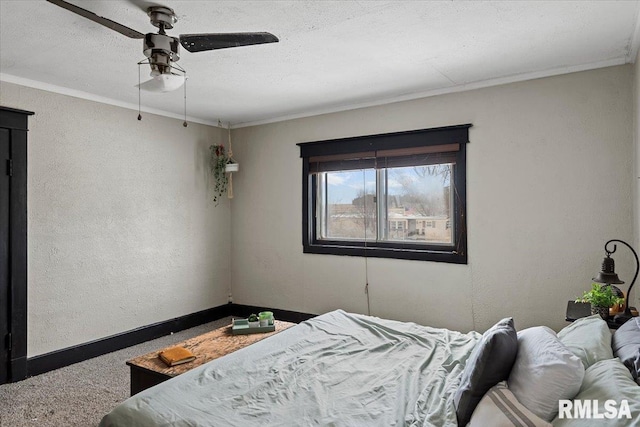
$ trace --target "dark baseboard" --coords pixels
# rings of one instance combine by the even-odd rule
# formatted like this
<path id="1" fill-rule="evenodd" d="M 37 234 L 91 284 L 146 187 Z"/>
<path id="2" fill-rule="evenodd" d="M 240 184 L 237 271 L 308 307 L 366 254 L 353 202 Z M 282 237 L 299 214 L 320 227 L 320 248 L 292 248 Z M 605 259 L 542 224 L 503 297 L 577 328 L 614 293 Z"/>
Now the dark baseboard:
<path id="1" fill-rule="evenodd" d="M 23 356 L 10 361 L 10 382 L 15 382 L 27 378 L 27 357 Z"/>
<path id="2" fill-rule="evenodd" d="M 71 347 L 32 357 L 27 359 L 27 370 L 28 376 L 36 375 L 76 363 L 111 352 L 135 345 L 176 332 L 226 317 L 231 315 L 231 303 L 145 326 L 139 328 Z"/>
<path id="3" fill-rule="evenodd" d="M 231 304 L 230 311 L 231 315 L 241 317 L 247 317 L 253 313 L 257 314 L 261 311 L 270 311 L 274 313 L 275 319 L 280 320 L 297 323 L 307 320 L 318 315 L 314 314 L 304 313 L 286 310 L 239 304 Z"/>
<path id="4" fill-rule="evenodd" d="M 32 357 L 26 360 L 26 366 L 25 375 L 12 379 L 15 381 L 57 369 L 95 357 L 148 341 L 154 339 L 220 319 L 229 316 L 247 317 L 252 313 L 257 313 L 261 311 L 273 311 L 275 319 L 298 323 L 316 316 L 317 315 L 284 310 L 237 304 L 226 304 L 220 306 L 183 316 L 167 320 L 71 347 Z"/>

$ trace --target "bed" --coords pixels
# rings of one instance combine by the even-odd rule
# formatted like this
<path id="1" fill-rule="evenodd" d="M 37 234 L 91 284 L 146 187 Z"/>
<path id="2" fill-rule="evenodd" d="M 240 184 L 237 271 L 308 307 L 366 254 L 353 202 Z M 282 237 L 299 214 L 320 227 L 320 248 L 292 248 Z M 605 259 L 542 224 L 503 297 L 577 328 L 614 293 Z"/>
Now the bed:
<path id="1" fill-rule="evenodd" d="M 475 332 L 464 333 L 344 312 L 338 310 L 311 319 L 276 335 L 202 366 L 129 398 L 104 417 L 99 427 L 192 426 L 402 426 L 512 425 L 514 415 L 523 426 L 549 426 L 551 421 L 558 423 L 557 414 L 542 413 L 543 417 L 521 404 L 511 391 L 511 371 L 519 367 L 525 371 L 519 378 L 521 383 L 532 381 L 543 387 L 548 387 L 540 378 L 528 378 L 531 360 L 519 361 L 517 352 L 527 344 L 516 334 L 512 319 L 503 319 L 483 334 Z M 576 396 L 585 377 L 584 361 L 574 354 L 563 354 L 562 364 L 558 372 L 549 372 L 554 377 L 580 372 L 562 382 L 572 383 L 572 390 L 562 392 Z M 603 330 L 596 319 L 583 322 L 590 327 L 570 336 L 577 342 L 577 335 L 594 336 L 594 329 Z M 534 353 L 540 349 L 540 338 L 552 340 L 549 331 L 542 329 L 528 344 Z M 595 356 L 588 350 L 591 364 L 608 358 L 611 349 L 611 336 L 609 332 L 609 351 Z M 640 402 L 640 389 L 621 362 L 635 388 L 630 396 Z M 636 424 L 640 414 L 639 403 L 632 408 Z M 557 398 L 553 390 L 544 390 L 552 400 Z"/>

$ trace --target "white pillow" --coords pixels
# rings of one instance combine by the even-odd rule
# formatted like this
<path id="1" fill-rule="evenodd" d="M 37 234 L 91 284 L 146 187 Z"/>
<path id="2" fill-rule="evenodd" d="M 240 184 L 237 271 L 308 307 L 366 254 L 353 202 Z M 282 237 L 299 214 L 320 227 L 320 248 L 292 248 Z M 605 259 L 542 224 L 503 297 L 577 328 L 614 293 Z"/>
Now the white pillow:
<path id="1" fill-rule="evenodd" d="M 598 315 L 591 316 L 578 319 L 557 333 L 557 337 L 570 351 L 581 359 L 586 370 L 595 363 L 599 361 L 613 358 L 612 341 L 612 335 L 606 322 Z"/>
<path id="2" fill-rule="evenodd" d="M 609 409 L 605 406 L 607 401 L 614 400 L 616 411 L 612 419 L 580 418 L 579 414 L 575 414 L 575 410 L 569 412 L 573 418 L 557 417 L 552 424 L 557 427 L 577 427 L 594 426 L 623 427 L 638 426 L 640 422 L 640 390 L 625 365 L 617 358 L 597 362 L 587 369 L 580 393 L 574 398 L 585 403 L 597 405 L 597 412 L 606 416 Z M 627 414 L 617 411 L 622 409 L 622 401 L 626 401 L 629 408 L 631 419 L 627 419 Z"/>
<path id="3" fill-rule="evenodd" d="M 552 425 L 538 417 L 521 404 L 507 387 L 506 382 L 500 382 L 489 390 L 483 397 L 473 413 L 470 422 L 467 427 L 510 427 L 517 426 L 540 427 L 551 427 Z"/>
<path id="4" fill-rule="evenodd" d="M 558 400 L 563 399 L 573 399 L 578 393 L 585 374 L 585 370 L 581 359 L 576 356 L 563 344 L 559 340 L 553 330 L 543 326 L 537 326 L 518 332 L 518 353 L 508 380 L 508 386 L 519 402 L 539 417 L 547 421 L 552 421 L 558 411 Z"/>

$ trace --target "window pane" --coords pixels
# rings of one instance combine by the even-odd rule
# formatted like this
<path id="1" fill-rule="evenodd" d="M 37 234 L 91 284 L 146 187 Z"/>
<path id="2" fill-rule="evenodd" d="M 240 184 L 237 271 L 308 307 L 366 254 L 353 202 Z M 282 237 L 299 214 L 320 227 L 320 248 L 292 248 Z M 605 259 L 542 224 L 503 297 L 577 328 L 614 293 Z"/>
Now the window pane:
<path id="1" fill-rule="evenodd" d="M 438 244 L 453 244 L 453 235 L 452 196 L 451 191 L 453 164 L 447 163 L 438 165 L 391 168 L 387 169 L 387 240 L 392 241 L 399 241 Z"/>
<path id="2" fill-rule="evenodd" d="M 320 173 L 317 181 L 319 188 L 317 192 L 318 198 L 318 210 L 317 217 L 321 218 L 319 230 L 321 238 L 333 240 L 347 240 L 351 239 L 364 240 L 377 240 L 376 223 L 376 208 L 375 204 L 376 184 L 376 174 L 374 169 L 365 169 L 352 171 Z"/>

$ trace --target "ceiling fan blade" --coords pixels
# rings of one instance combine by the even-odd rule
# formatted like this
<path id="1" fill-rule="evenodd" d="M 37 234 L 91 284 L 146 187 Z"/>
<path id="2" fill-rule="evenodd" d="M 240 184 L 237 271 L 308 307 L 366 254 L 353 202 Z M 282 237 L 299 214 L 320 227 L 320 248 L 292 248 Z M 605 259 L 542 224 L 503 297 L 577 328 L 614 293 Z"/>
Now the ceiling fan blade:
<path id="1" fill-rule="evenodd" d="M 180 35 L 180 43 L 188 52 L 196 52 L 236 47 L 243 46 L 279 42 L 278 38 L 272 34 L 267 32 L 254 32 L 250 33 L 223 33 L 201 34 L 188 34 Z"/>
<path id="2" fill-rule="evenodd" d="M 49 2 L 70 11 L 120 33 L 128 37 L 136 39 L 144 39 L 144 34 L 143 34 L 123 25 L 116 22 L 100 16 L 94 13 L 84 9 L 62 0 L 46 0 Z"/>

